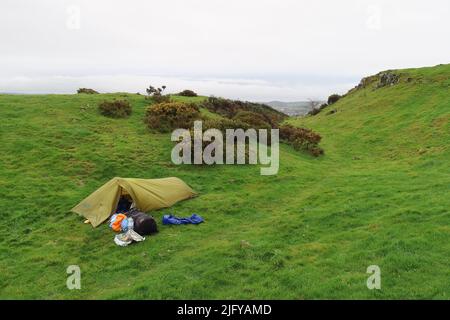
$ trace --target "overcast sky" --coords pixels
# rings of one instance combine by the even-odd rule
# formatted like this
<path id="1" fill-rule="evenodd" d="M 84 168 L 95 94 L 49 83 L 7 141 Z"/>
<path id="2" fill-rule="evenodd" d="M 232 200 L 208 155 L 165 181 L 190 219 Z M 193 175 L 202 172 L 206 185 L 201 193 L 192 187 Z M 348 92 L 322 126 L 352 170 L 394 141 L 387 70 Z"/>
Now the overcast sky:
<path id="1" fill-rule="evenodd" d="M 143 92 L 148 85 L 167 85 L 169 92 L 188 88 L 204 94 L 260 101 L 277 100 L 289 101 L 324 98 L 334 92 L 343 93 L 358 83 L 361 77 L 386 69 L 426 66 L 450 62 L 450 0 L 340 0 L 317 0 L 311 1 L 289 0 L 67 0 L 0 0 L 0 92 L 55 93 L 73 93 L 79 87 L 91 87 L 103 92 L 118 91 Z"/>

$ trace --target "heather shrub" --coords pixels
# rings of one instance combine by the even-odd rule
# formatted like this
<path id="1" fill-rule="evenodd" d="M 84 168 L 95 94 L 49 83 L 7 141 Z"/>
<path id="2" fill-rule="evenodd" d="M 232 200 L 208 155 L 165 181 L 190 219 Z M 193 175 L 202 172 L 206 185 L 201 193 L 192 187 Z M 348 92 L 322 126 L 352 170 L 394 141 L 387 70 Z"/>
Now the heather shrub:
<path id="1" fill-rule="evenodd" d="M 230 119 L 226 118 L 221 118 L 223 119 L 207 119 L 203 121 L 203 129 L 204 131 L 210 129 L 216 129 L 220 130 L 224 135 L 227 129 L 242 129 L 246 130 L 250 128 L 250 126 L 246 123 L 239 120 Z"/>
<path id="2" fill-rule="evenodd" d="M 262 114 L 257 113 L 249 111 L 239 111 L 233 118 L 233 120 L 245 123 L 250 127 L 256 129 L 270 129 L 272 126 Z"/>
<path id="3" fill-rule="evenodd" d="M 245 130 L 250 129 L 246 123 L 230 119 L 224 118 L 222 119 L 209 119 L 203 120 L 202 125 L 202 129 L 203 133 L 210 129 L 215 129 L 219 130 L 222 134 L 224 145 L 225 147 L 226 137 L 226 129 L 241 129 Z M 190 129 L 191 158 L 192 163 L 194 163 L 194 131 L 192 126 Z M 249 157 L 249 153 L 248 142 L 246 139 L 245 144 L 245 160 L 248 164 Z M 212 142 L 210 141 L 202 140 L 202 152 Z M 234 161 L 237 162 L 237 144 L 235 141 L 235 146 Z M 225 154 L 226 150 L 224 148 L 223 153 L 223 160 L 225 163 Z M 181 137 L 176 143 L 181 142 Z M 215 156 L 215 152 L 211 153 Z M 201 164 L 204 164 L 203 159 Z M 186 142 L 186 140 L 183 141 Z"/>
<path id="4" fill-rule="evenodd" d="M 245 111 L 253 112 L 261 115 L 265 120 L 271 127 L 275 127 L 288 116 L 274 109 L 269 106 L 263 104 L 226 99 L 214 97 L 210 97 L 202 103 L 202 106 L 212 112 L 217 113 L 223 116 L 231 119 L 235 117 L 238 112 Z"/>
<path id="5" fill-rule="evenodd" d="M 200 118 L 199 108 L 194 104 L 188 104 L 180 102 L 163 102 L 148 107 L 146 113 L 144 121 L 150 129 L 153 129 L 162 132 L 167 132 L 179 128 L 188 129 L 192 127 L 195 120 Z"/>
<path id="6" fill-rule="evenodd" d="M 309 129 L 305 128 L 300 128 L 294 127 L 290 125 L 284 125 L 279 128 L 280 139 L 285 142 L 291 145 L 298 150 L 303 150 L 308 152 L 314 156 L 318 156 L 324 153 L 323 149 L 318 146 L 321 140 L 321 136 L 317 133 Z"/>
<path id="7" fill-rule="evenodd" d="M 132 108 L 130 104 L 127 100 L 113 100 L 111 101 L 105 101 L 101 102 L 98 106 L 99 111 L 102 115 L 114 118 L 124 118 L 130 116 L 132 112 Z"/>

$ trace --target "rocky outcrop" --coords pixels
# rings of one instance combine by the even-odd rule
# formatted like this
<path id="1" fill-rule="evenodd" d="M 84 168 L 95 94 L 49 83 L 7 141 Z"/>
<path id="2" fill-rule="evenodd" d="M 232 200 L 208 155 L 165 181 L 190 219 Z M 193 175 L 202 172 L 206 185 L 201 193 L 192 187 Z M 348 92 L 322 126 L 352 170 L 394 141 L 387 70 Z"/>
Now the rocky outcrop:
<path id="1" fill-rule="evenodd" d="M 396 74 L 390 71 L 386 71 L 388 72 L 383 72 L 379 74 L 379 80 L 376 86 L 376 88 L 380 88 L 382 87 L 395 85 L 399 80 L 399 76 Z"/>

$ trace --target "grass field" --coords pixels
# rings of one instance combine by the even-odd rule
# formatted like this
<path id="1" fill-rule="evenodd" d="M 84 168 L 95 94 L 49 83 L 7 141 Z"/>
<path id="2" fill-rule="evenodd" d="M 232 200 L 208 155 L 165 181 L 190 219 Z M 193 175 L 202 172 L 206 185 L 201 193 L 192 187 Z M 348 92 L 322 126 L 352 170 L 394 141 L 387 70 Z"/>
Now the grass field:
<path id="1" fill-rule="evenodd" d="M 338 113 L 326 115 L 328 109 L 313 117 L 290 119 L 290 123 L 311 128 L 323 135 L 324 156 L 316 158 L 300 153 L 285 145 L 281 145 L 279 174 L 275 176 L 259 176 L 259 166 L 174 166 L 170 159 L 170 134 L 149 133 L 142 120 L 148 102 L 142 96 L 130 94 L 72 95 L 0 95 L 0 205 L 2 217 L 0 221 L 0 298 L 93 299 L 249 298 L 274 299 L 362 298 L 375 299 L 419 298 L 448 299 L 450 295 L 450 152 L 450 64 L 430 68 L 402 70 L 400 84 L 375 90 L 368 88 L 355 91 L 332 106 Z M 142 243 L 122 248 L 113 243 L 114 234 L 105 223 L 96 229 L 83 223 L 84 219 L 68 210 L 113 176 L 148 178 L 179 176 L 200 193 L 199 197 L 178 204 L 172 208 L 152 213 L 160 223 L 163 214 L 170 213 L 183 216 L 198 213 L 207 221 L 199 226 L 164 226 L 159 223 L 160 232 Z M 101 116 L 97 110 L 97 102 L 119 96 L 128 99 L 133 105 L 133 115 L 127 119 L 112 119 Z M 82 273 L 82 290 L 67 290 L 66 285 L 66 267 L 73 264 L 79 265 Z M 366 268 L 370 265 L 381 266 L 382 290 L 368 290 Z"/>

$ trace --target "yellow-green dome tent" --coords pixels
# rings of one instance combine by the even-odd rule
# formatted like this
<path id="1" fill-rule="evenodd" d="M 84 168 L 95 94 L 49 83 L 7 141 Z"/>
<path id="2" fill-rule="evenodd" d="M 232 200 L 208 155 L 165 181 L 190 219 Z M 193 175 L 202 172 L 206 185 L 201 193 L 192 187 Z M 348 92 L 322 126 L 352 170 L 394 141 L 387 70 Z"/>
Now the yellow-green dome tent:
<path id="1" fill-rule="evenodd" d="M 116 177 L 109 181 L 86 198 L 71 210 L 89 220 L 93 227 L 96 227 L 106 220 L 115 212 L 121 195 L 127 194 L 131 196 L 135 204 L 137 209 L 144 212 L 148 211 L 172 206 L 176 202 L 190 198 L 197 194 L 184 182 L 180 179 L 174 177 L 158 179 L 145 179 L 123 178 Z"/>

